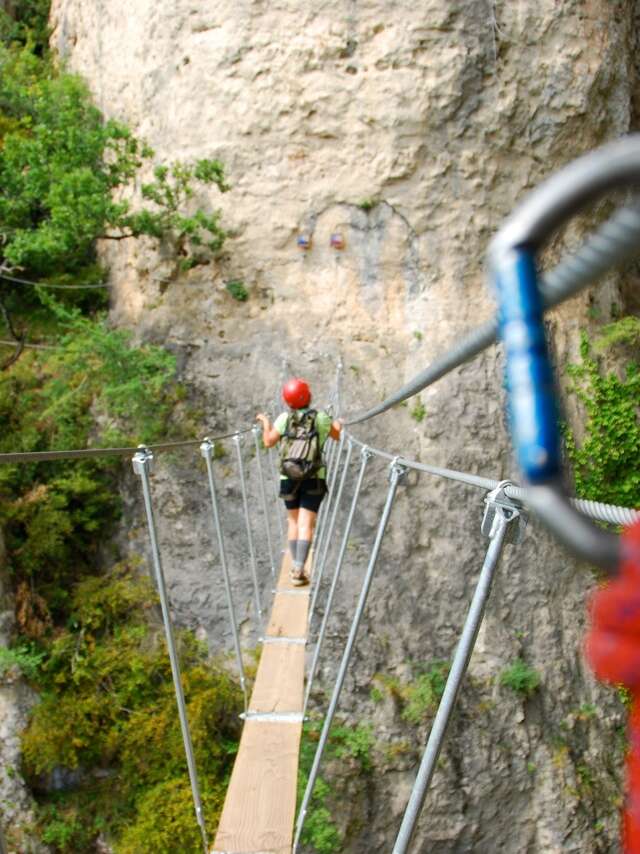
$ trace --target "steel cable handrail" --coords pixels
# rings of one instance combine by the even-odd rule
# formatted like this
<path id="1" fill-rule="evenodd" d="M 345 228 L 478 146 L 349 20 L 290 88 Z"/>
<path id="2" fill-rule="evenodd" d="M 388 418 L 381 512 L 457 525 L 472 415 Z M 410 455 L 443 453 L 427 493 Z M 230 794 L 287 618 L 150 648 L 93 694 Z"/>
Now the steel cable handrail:
<path id="1" fill-rule="evenodd" d="M 143 444 L 132 447 L 74 449 L 58 451 L 42 451 L 22 452 L 0 453 L 0 464 L 5 463 L 31 462 L 65 460 L 88 458 L 94 458 L 104 456 L 117 456 L 126 457 L 136 453 L 142 448 L 154 452 L 167 452 L 189 447 L 200 447 L 204 439 L 197 439 L 171 442 L 155 443 L 147 445 Z M 212 436 L 209 440 L 213 442 L 231 438 L 250 432 L 253 428 L 250 427 L 219 436 Z"/>
<path id="2" fill-rule="evenodd" d="M 540 288 L 544 310 L 552 308 L 575 295 L 614 265 L 621 263 L 638 254 L 640 243 L 640 200 L 616 211 L 609 220 L 587 237 L 584 244 L 573 254 L 564 259 L 552 270 L 541 277 Z M 359 414 L 345 418 L 345 425 L 350 426 L 369 420 L 413 396 L 477 355 L 497 340 L 498 324 L 496 319 L 492 319 L 471 332 L 457 345 L 435 360 L 406 384 L 379 404 Z"/>
<path id="3" fill-rule="evenodd" d="M 399 464 L 407 468 L 455 481 L 488 491 L 495 489 L 501 481 L 481 476 L 429 465 L 408 459 L 400 455 L 389 453 L 366 444 L 349 434 L 349 438 L 353 443 L 361 448 L 365 448 L 373 455 L 389 461 L 397 460 Z M 595 520 L 618 525 L 629 525 L 640 519 L 640 511 L 630 508 L 577 498 L 571 498 L 571 503 L 583 514 Z M 525 505 L 529 503 L 528 499 L 529 493 L 528 488 L 515 485 L 505 486 L 505 494 L 510 498 Z"/>

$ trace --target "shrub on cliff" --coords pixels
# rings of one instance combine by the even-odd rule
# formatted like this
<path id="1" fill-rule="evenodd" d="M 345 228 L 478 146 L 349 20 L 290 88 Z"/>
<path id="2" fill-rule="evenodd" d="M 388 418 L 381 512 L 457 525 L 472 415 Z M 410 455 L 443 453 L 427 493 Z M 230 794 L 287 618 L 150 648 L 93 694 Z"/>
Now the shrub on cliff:
<path id="1" fill-rule="evenodd" d="M 41 671 L 42 701 L 36 707 L 22 741 L 25 766 L 34 789 L 41 789 L 40 821 L 43 838 L 56 843 L 57 850 L 77 854 L 92 851 L 97 833 L 106 833 L 120 853 L 159 854 L 166 852 L 198 852 L 202 846 L 195 818 L 167 652 L 157 613 L 155 594 L 149 580 L 138 577 L 126 563 L 103 577 L 86 579 L 73 590 L 68 627 L 45 642 L 47 657 Z M 206 650 L 186 631 L 177 636 L 183 676 L 183 683 L 207 821 L 210 827 L 217 821 L 239 734 L 238 712 L 242 704 L 240 689 L 223 668 L 207 661 Z M 54 777 L 68 781 L 62 791 L 52 793 L 45 783 Z"/>
<path id="2" fill-rule="evenodd" d="M 577 495 L 584 498 L 631 507 L 640 507 L 640 419 L 638 414 L 640 402 L 640 366 L 630 359 L 624 372 L 607 371 L 601 359 L 593 355 L 587 338 L 583 335 L 581 346 L 582 363 L 569 366 L 568 372 L 573 381 L 572 389 L 584 407 L 585 419 L 584 437 L 579 444 L 571 432 L 567 430 L 567 451 L 573 464 Z M 624 334 L 629 329 L 637 335 L 637 319 L 629 317 L 606 328 L 603 340 L 606 345 L 627 341 Z"/>

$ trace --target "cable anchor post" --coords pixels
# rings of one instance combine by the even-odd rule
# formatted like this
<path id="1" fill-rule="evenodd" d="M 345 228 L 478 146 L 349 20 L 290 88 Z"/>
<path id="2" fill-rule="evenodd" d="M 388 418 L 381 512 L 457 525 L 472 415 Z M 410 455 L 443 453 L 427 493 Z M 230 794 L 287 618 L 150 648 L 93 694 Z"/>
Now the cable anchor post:
<path id="1" fill-rule="evenodd" d="M 361 462 L 368 461 L 373 457 L 373 453 L 369 446 L 363 445 L 360 452 Z"/>
<path id="2" fill-rule="evenodd" d="M 511 529 L 515 529 L 516 542 L 520 541 L 526 523 L 521 523 L 522 515 L 519 506 L 506 496 L 505 489 L 510 485 L 508 481 L 503 481 L 485 497 L 486 507 L 481 530 L 490 540 L 480 574 L 454 655 L 444 689 L 429 735 L 414 784 L 394 846 L 392 854 L 407 854 L 435 769 L 462 683 L 474 648 L 503 548 Z"/>
<path id="3" fill-rule="evenodd" d="M 404 465 L 400 456 L 394 457 L 389 466 L 388 479 L 390 484 L 395 478 L 395 482 L 398 483 L 407 475 L 408 467 Z M 370 456 L 371 452 L 367 447 L 362 449 L 362 453 L 366 451 Z"/>
<path id="4" fill-rule="evenodd" d="M 492 540 L 497 534 L 501 518 L 506 525 L 507 529 L 504 540 L 505 544 L 517 545 L 522 542 L 528 521 L 528 516 L 523 510 L 522 505 L 509 497 L 506 493 L 507 488 L 515 485 L 509 480 L 502 480 L 497 487 L 485 496 L 485 508 L 481 528 L 482 535 Z M 507 524 L 517 520 L 517 525 Z"/>
<path id="5" fill-rule="evenodd" d="M 140 445 L 132 460 L 134 473 L 141 478 L 144 502 L 148 528 L 156 586 L 159 596 L 166 639 L 184 747 L 191 787 L 196 820 L 199 827 L 204 854 L 208 854 L 209 849 L 195 758 L 182 683 L 179 659 L 176 646 L 159 546 L 151 496 L 149 476 L 153 466 L 153 454 L 146 446 Z"/>

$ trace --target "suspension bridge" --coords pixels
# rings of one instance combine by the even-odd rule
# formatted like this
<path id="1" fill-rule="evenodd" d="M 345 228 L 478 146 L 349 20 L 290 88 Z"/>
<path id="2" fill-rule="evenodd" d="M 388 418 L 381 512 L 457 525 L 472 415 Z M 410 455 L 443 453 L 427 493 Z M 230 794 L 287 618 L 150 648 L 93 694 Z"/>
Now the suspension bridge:
<path id="1" fill-rule="evenodd" d="M 309 806 L 356 643 L 383 542 L 398 493 L 409 470 L 476 488 L 485 507 L 480 532 L 488 546 L 440 701 L 393 849 L 394 854 L 408 852 L 481 624 L 501 554 L 508 543 L 517 548 L 533 510 L 573 552 L 615 574 L 624 547 L 617 536 L 593 524 L 633 525 L 640 517 L 633 509 L 565 497 L 558 483 L 558 466 L 551 434 L 553 384 L 545 367 L 544 336 L 540 333 L 543 311 L 574 295 L 613 266 L 637 254 L 640 243 L 640 203 L 633 199 L 588 237 L 581 248 L 541 278 L 539 290 L 533 262 L 535 253 L 562 222 L 606 191 L 640 181 L 640 140 L 632 137 L 576 162 L 536 190 L 499 233 L 492 250 L 494 274 L 499 283 L 500 320 L 479 328 L 376 407 L 346 419 L 339 442 L 328 442 L 326 460 L 329 490 L 319 514 L 313 549 L 308 562 L 312 585 L 301 589 L 290 584 L 288 552 L 279 550 L 285 536 L 277 500 L 277 471 L 274 456 L 260 445 L 258 427 L 243 427 L 222 436 L 142 447 L 0 454 L 0 464 L 106 455 L 130 457 L 141 487 L 148 530 L 153 578 L 159 594 L 194 805 L 204 854 L 290 854 L 299 850 Z M 212 840 L 205 824 L 154 513 L 152 470 L 157 455 L 181 448 L 205 460 L 212 531 L 217 546 L 216 561 L 223 581 L 237 669 L 244 697 L 244 727 L 219 826 Z M 499 328 L 506 350 L 515 445 L 525 484 L 441 468 L 404 457 L 394 449 L 376 449 L 354 435 L 352 429 L 420 391 L 494 342 Z M 306 789 L 296 811 L 298 759 L 302 729 L 364 484 L 374 457 L 387 467 L 386 494 L 366 563 L 366 568 L 323 722 Z M 216 483 L 215 446 L 222 439 L 233 440 L 256 619 L 262 630 L 262 651 L 252 692 L 249 698 Z M 269 616 L 265 612 L 254 537 L 256 510 L 248 501 L 249 450 L 260 499 L 257 511 L 263 518 L 273 594 Z M 340 416 L 341 369 L 339 365 L 331 404 Z M 318 627 L 313 619 L 322 596 L 323 616 Z M 313 640 L 313 652 L 307 669 L 305 649 Z"/>

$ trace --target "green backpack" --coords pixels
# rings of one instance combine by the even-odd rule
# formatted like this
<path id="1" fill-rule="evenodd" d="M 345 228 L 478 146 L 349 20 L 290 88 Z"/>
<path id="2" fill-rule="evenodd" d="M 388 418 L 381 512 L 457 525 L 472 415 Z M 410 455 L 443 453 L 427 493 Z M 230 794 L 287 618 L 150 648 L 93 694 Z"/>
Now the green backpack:
<path id="1" fill-rule="evenodd" d="M 322 457 L 316 421 L 317 411 L 311 409 L 304 412 L 295 410 L 288 416 L 286 432 L 282 435 L 280 457 L 280 472 L 286 477 L 294 481 L 301 481 L 315 475 L 322 465 Z"/>

